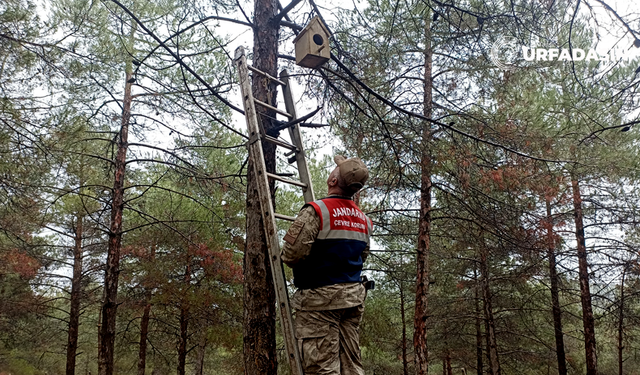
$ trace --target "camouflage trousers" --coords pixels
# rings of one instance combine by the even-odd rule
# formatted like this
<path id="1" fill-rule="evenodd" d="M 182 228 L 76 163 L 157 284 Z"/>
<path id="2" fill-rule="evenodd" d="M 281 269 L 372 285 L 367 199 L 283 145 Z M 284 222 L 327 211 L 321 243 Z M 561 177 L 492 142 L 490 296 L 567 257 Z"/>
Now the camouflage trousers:
<path id="1" fill-rule="evenodd" d="M 296 312 L 295 324 L 297 341 L 301 355 L 301 359 L 305 375 L 364 375 L 359 344 L 359 326 L 364 309 L 363 305 L 348 308 L 332 310 L 310 311 L 300 310 Z"/>

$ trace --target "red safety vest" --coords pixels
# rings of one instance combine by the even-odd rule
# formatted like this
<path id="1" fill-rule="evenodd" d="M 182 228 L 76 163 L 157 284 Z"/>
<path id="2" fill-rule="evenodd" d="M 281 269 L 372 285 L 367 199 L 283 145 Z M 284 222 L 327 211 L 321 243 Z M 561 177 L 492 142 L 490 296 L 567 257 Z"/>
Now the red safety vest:
<path id="1" fill-rule="evenodd" d="M 372 228 L 372 222 L 357 206 L 351 199 L 330 197 L 309 203 L 315 210 L 320 219 L 319 234 L 311 249 L 310 255 L 294 267 L 294 285 L 301 289 L 317 288 L 322 286 L 342 283 L 359 282 L 363 264 L 362 253 L 369 243 L 369 239 Z"/>

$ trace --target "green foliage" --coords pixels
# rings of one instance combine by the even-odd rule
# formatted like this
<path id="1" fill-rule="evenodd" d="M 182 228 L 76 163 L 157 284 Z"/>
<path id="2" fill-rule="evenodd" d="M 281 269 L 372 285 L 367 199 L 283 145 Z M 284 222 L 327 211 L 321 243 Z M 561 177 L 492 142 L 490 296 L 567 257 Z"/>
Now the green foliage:
<path id="1" fill-rule="evenodd" d="M 583 189 L 600 373 L 616 373 L 618 338 L 622 338 L 625 369 L 637 368 L 640 309 L 638 297 L 638 129 L 617 130 L 637 115 L 637 61 L 610 67 L 597 63 L 523 65 L 512 72 L 499 71 L 486 59 L 491 45 L 501 35 L 547 46 L 594 45 L 598 36 L 591 31 L 589 18 L 573 16 L 567 2 L 552 2 L 549 9 L 529 2 L 472 1 L 457 3 L 369 1 L 358 9 L 336 11 L 334 53 L 368 90 L 332 61 L 322 73 L 327 80 L 307 83 L 341 144 L 331 150 L 363 158 L 372 171 L 368 186 L 358 198 L 375 222 L 375 235 L 365 273 L 378 283 L 369 294 L 360 333 L 366 373 L 404 374 L 403 358 L 412 374 L 416 240 L 423 154 L 428 151 L 432 158 L 433 208 L 431 219 L 428 339 L 431 372 L 439 372 L 450 357 L 454 372 L 474 373 L 477 361 L 476 338 L 481 335 L 481 355 L 487 368 L 485 304 L 491 303 L 502 373 L 533 374 L 553 372 L 556 364 L 549 283 L 547 230 L 551 229 L 558 263 L 565 348 L 570 374 L 585 373 L 584 348 L 573 231 L 570 178 L 577 175 Z M 116 362 L 117 373 L 136 373 L 143 312 L 150 305 L 146 372 L 174 373 L 178 360 L 177 344 L 186 337 L 188 372 L 202 363 L 206 373 L 242 374 L 242 260 L 245 233 L 246 155 L 243 138 L 229 129 L 232 111 L 219 100 L 236 80 L 225 48 L 228 42 L 204 17 L 238 9 L 236 2 L 123 1 L 124 5 L 219 93 L 209 92 L 115 3 L 84 0 L 54 0 L 50 8 L 39 10 L 40 3 L 24 0 L 6 0 L 0 6 L 0 372 L 20 374 L 63 373 L 69 314 L 70 277 L 75 240 L 81 237 L 83 268 L 77 371 L 97 373 L 96 349 L 103 264 L 109 225 L 115 138 L 120 128 L 125 71 L 134 73 L 135 83 L 127 172 Z M 326 195 L 326 178 L 335 163 L 319 149 L 310 154 L 310 168 L 317 199 Z M 424 119 L 424 64 L 426 48 L 433 49 L 433 124 Z M 296 191 L 282 187 L 276 193 L 278 212 L 294 216 L 304 202 Z M 546 223 L 546 201 L 550 201 L 554 225 Z M 278 170 L 296 174 L 283 161 Z M 278 223 L 283 232 L 289 223 Z"/>
<path id="2" fill-rule="evenodd" d="M 340 85 L 329 103 L 335 114 L 332 119 L 342 143 L 370 165 L 373 177 L 367 195 L 376 226 L 376 243 L 386 252 L 371 265 L 380 275 L 395 273 L 394 262 L 415 248 L 420 179 L 421 156 L 427 149 L 433 160 L 431 180 L 434 185 L 430 246 L 429 347 L 432 370 L 441 371 L 440 362 L 450 354 L 454 368 L 475 369 L 476 361 L 474 319 L 481 319 L 482 345 L 486 345 L 484 303 L 491 302 L 501 366 L 505 373 L 542 373 L 555 366 L 554 342 L 549 293 L 544 218 L 545 199 L 550 199 L 555 217 L 554 235 L 560 260 L 565 331 L 567 358 L 574 373 L 584 373 L 580 330 L 578 288 L 573 246 L 568 172 L 577 173 L 588 181 L 585 209 L 592 230 L 593 258 L 602 268 L 593 279 L 616 283 L 619 278 L 603 270 L 615 270 L 619 263 L 601 256 L 602 251 L 636 258 L 630 242 L 620 243 L 613 237 L 632 208 L 626 203 L 634 201 L 637 133 L 602 130 L 634 119 L 632 101 L 635 64 L 604 66 L 598 62 L 552 63 L 524 66 L 504 72 L 487 63 L 488 50 L 499 36 L 513 36 L 524 45 L 539 41 L 541 46 L 566 47 L 570 29 L 572 45 L 593 46 L 595 38 L 582 18 L 574 19 L 561 2 L 544 11 L 519 4 L 509 9 L 523 27 L 496 21 L 505 10 L 500 2 L 467 3 L 459 8 L 438 3 L 398 3 L 376 0 L 363 11 L 342 11 L 337 36 L 345 54 L 342 60 L 367 87 L 350 82 Z M 433 49 L 433 112 L 430 116 L 439 124 L 428 124 L 420 118 L 424 108 L 424 58 L 427 48 Z M 482 259 L 479 253 L 485 253 L 490 302 L 479 292 L 481 276 L 474 273 Z M 610 369 L 615 357 L 612 347 L 600 346 L 607 354 L 602 365 Z M 375 98 L 368 89 L 382 95 L 388 102 Z M 597 310 L 607 305 L 596 298 Z M 381 321 L 393 322 L 386 311 Z M 428 138 L 422 137 L 426 128 L 431 132 Z M 398 290 L 387 297 L 398 299 Z M 407 324 L 411 332 L 412 315 Z"/>

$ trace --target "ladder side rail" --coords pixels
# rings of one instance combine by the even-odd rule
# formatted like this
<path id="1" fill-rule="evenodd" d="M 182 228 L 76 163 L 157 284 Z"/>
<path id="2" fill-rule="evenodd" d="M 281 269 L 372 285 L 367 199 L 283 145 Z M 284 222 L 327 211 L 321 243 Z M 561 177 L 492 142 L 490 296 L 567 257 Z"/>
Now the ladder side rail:
<path id="1" fill-rule="evenodd" d="M 300 181 L 308 185 L 303 189 L 303 196 L 306 204 L 307 203 L 314 201 L 315 197 L 309 170 L 303 145 L 299 124 L 296 124 L 288 128 L 292 143 L 298 149 L 295 153 L 295 157 L 299 173 Z M 298 118 L 291 90 L 289 79 L 289 74 L 287 70 L 283 69 L 280 74 L 280 79 L 286 84 L 282 86 L 284 99 L 287 112 L 291 114 L 292 118 L 292 121 Z"/>
<path id="2" fill-rule="evenodd" d="M 265 161 L 260 137 L 260 133 L 254 100 L 249 79 L 248 67 L 244 50 L 240 47 L 236 52 L 236 60 L 240 81 L 241 90 L 249 134 L 248 148 L 250 156 L 253 160 L 258 188 L 260 202 L 270 262 L 278 306 L 280 311 L 280 319 L 283 330 L 283 335 L 292 375 L 303 375 L 302 365 L 295 334 L 295 328 L 291 312 L 286 284 L 284 278 L 284 272 L 280 256 L 280 248 L 277 236 L 276 220 L 270 193 Z"/>

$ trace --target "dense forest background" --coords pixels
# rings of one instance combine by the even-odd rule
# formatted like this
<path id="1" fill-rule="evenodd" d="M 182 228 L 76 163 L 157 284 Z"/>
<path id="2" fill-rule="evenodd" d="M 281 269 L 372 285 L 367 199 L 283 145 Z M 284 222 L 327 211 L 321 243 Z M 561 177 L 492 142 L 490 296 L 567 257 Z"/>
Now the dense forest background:
<path id="1" fill-rule="evenodd" d="M 280 5 L 277 1 L 2 0 L 0 14 L 0 374 L 199 374 L 286 373 L 284 346 L 278 328 L 275 334 L 270 372 L 249 369 L 263 349 L 250 345 L 248 323 L 256 312 L 247 308 L 254 276 L 246 238 L 258 228 L 246 223 L 250 166 L 232 51 L 243 44 L 259 66 L 260 33 L 271 30 L 277 48 L 270 48 L 278 68 L 287 68 L 295 78 L 300 114 L 322 108 L 309 122 L 327 126 L 304 131 L 317 197 L 324 195 L 333 152 L 362 158 L 370 168 L 370 182 L 356 199 L 375 224 L 374 242 L 365 273 L 377 283 L 368 296 L 360 335 L 366 374 L 639 374 L 640 362 L 640 160 L 638 155 L 640 112 L 640 8 L 631 3 L 584 0 L 438 1 L 434 0 L 300 1 Z M 332 59 L 319 70 L 296 67 L 292 40 L 313 16 L 321 16 L 331 32 Z M 606 61 L 532 61 L 510 56 L 504 69 L 496 67 L 494 47 L 499 40 L 540 48 L 596 50 L 622 57 Z M 294 216 L 304 201 L 295 191 L 279 186 L 275 191 L 278 212 Z M 284 154 L 276 153 L 275 168 L 294 175 Z M 267 324 L 276 325 L 275 315 L 265 315 Z M 271 102 L 282 101 L 281 94 L 269 94 Z"/>

